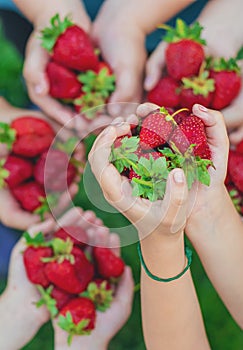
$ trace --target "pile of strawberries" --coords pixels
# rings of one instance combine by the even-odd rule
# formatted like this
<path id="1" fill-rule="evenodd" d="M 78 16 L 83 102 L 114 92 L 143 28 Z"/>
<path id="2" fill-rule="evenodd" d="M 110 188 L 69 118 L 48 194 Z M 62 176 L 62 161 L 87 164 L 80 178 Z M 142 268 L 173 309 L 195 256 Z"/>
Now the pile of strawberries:
<path id="1" fill-rule="evenodd" d="M 77 112 L 89 119 L 93 119 L 96 115 L 93 111 L 89 112 L 90 109 L 107 103 L 110 95 L 114 90 L 115 86 L 115 78 L 109 66 L 99 58 L 88 34 L 81 28 L 73 23 L 67 15 L 62 22 L 58 14 L 51 18 L 51 26 L 42 30 L 42 45 L 50 54 L 50 61 L 47 66 L 46 71 L 49 80 L 50 88 L 49 92 L 51 96 L 66 104 L 74 107 Z"/>
<path id="2" fill-rule="evenodd" d="M 243 140 L 241 140 L 234 149 L 230 149 L 229 154 L 228 164 L 227 175 L 225 182 L 226 186 L 234 204 L 236 208 L 240 215 L 243 215 Z"/>
<path id="3" fill-rule="evenodd" d="M 166 70 L 157 84 L 147 95 L 147 100 L 160 106 L 175 108 L 184 107 L 191 109 L 194 103 L 198 103 L 216 110 L 220 110 L 228 106 L 239 94 L 241 87 L 240 67 L 238 66 L 237 61 L 243 58 L 243 51 L 241 47 L 236 57 L 228 60 L 221 58 L 206 57 L 203 46 L 207 44 L 201 37 L 202 28 L 198 22 L 189 27 L 183 20 L 177 19 L 175 28 L 165 25 L 159 26 L 168 31 L 163 39 L 169 43 L 165 51 Z"/>
<path id="4" fill-rule="evenodd" d="M 41 295 L 41 299 L 37 303 L 37 308 L 45 304 L 50 312 L 51 317 L 57 317 L 59 326 L 68 333 L 68 343 L 70 345 L 73 335 L 87 335 L 95 328 L 96 314 L 96 310 L 103 311 L 107 310 L 112 302 L 116 284 L 124 269 L 124 263 L 122 259 L 114 254 L 109 248 L 97 247 L 88 246 L 88 237 L 86 231 L 77 226 L 66 226 L 61 228 L 50 237 L 45 237 L 40 231 L 33 239 L 26 231 L 24 234 L 27 246 L 23 254 L 24 264 L 28 278 L 32 283 L 36 285 Z"/>
<path id="5" fill-rule="evenodd" d="M 133 195 L 148 199 L 152 201 L 163 199 L 165 192 L 167 178 L 170 171 L 175 168 L 182 168 L 185 173 L 189 190 L 195 181 L 199 181 L 206 185 L 210 185 L 210 176 L 208 172 L 208 168 L 213 165 L 211 157 L 211 152 L 207 140 L 204 124 L 201 119 L 194 115 L 186 108 L 175 111 L 161 107 L 139 121 L 139 125 L 135 127 L 132 124 L 130 133 L 115 140 L 110 155 L 110 160 L 121 174 L 129 178 L 133 188 Z"/>
<path id="6" fill-rule="evenodd" d="M 26 211 L 38 213 L 43 218 L 44 213 L 49 210 L 48 202 L 57 199 L 58 195 L 65 190 L 73 182 L 76 175 L 76 166 L 69 159 L 69 155 L 63 151 L 58 149 L 50 148 L 55 138 L 55 132 L 48 122 L 40 118 L 29 116 L 23 116 L 16 119 L 9 125 L 4 123 L 0 123 L 0 142 L 4 143 L 8 146 L 9 152 L 7 158 L 1 161 L 0 178 L 2 187 L 6 184 L 14 197 Z"/>

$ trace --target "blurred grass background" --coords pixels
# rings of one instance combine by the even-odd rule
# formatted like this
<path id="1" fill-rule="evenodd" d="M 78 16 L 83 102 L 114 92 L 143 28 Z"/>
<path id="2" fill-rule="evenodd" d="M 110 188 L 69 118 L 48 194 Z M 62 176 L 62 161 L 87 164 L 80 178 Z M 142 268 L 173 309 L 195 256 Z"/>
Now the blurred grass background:
<path id="1" fill-rule="evenodd" d="M 219 350 L 243 350 L 243 333 L 233 320 L 219 298 L 207 277 L 195 252 L 193 253 L 193 262 L 191 268 L 203 314 L 206 328 L 212 349 Z M 15 47 L 6 39 L 0 25 L 0 46 L 1 50 L 0 71 L 0 95 L 6 97 L 9 102 L 17 106 L 26 107 L 29 103 L 29 101 L 21 74 L 23 62 L 21 57 Z M 140 306 L 140 293 L 136 292 L 134 297 L 133 310 L 130 318 L 127 323 L 123 328 L 114 338 L 110 344 L 109 350 L 145 350 L 145 347 L 142 334 Z M 75 204 L 80 206 L 85 210 L 90 209 L 95 211 L 108 227 L 121 227 L 127 223 L 126 219 L 121 215 L 117 213 L 111 214 L 95 207 L 89 199 L 84 190 L 83 184 L 81 181 L 79 192 L 75 199 Z M 42 349 L 49 350 L 53 350 L 53 332 L 50 322 L 49 322 L 41 328 L 33 340 L 21 350 L 38 350 Z M 137 254 L 136 245 L 133 244 L 122 248 L 122 255 L 126 263 L 132 267 L 135 284 L 139 282 L 140 266 Z M 6 286 L 6 276 L 0 276 L 0 294 Z M 92 143 L 93 139 L 92 137 L 87 140 L 87 144 L 88 150 Z M 0 242 L 5 238 L 2 236 Z"/>

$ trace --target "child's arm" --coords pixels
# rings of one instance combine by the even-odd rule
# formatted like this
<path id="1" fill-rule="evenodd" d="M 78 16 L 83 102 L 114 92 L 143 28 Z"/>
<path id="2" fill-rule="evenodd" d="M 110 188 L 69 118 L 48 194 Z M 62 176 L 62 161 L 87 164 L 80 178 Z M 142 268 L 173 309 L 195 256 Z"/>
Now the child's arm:
<path id="1" fill-rule="evenodd" d="M 100 185 L 107 200 L 130 220 L 138 230 L 141 241 L 141 250 L 146 264 L 152 273 L 164 278 L 175 276 L 183 270 L 187 262 L 184 251 L 184 243 L 183 230 L 186 222 L 187 200 L 188 194 L 183 172 L 177 168 L 171 172 L 167 184 L 167 192 L 164 200 L 152 203 L 147 200 L 131 197 L 131 187 L 127 179 L 121 176 L 113 165 L 108 162 L 112 144 L 116 138 L 127 133 L 129 129 L 129 124 L 124 123 L 120 125 L 108 127 L 97 139 L 89 155 L 89 159 L 92 170 Z M 188 271 L 179 279 L 168 283 L 155 281 L 146 275 L 142 268 L 141 284 L 143 327 L 147 349 L 155 350 L 163 348 L 168 349 L 192 350 L 196 349 L 201 350 L 210 349 L 205 332 L 200 309 L 190 272 Z"/>

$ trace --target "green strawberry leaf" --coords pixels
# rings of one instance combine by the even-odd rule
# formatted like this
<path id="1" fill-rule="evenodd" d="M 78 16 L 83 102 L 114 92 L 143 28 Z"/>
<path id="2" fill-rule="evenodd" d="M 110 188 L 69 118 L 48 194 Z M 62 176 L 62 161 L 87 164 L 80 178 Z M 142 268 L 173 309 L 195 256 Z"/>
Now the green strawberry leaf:
<path id="1" fill-rule="evenodd" d="M 58 310 L 56 306 L 57 303 L 55 299 L 51 297 L 52 289 L 53 291 L 53 286 L 51 286 L 46 289 L 39 285 L 37 285 L 37 288 L 41 296 L 40 300 L 37 302 L 36 303 L 37 308 L 42 307 L 40 306 L 45 305 L 50 313 L 52 319 L 53 318 L 58 315 Z"/>
<path id="2" fill-rule="evenodd" d="M 101 69 L 99 73 L 97 73 L 91 70 L 89 70 L 84 73 L 79 74 L 78 79 L 83 85 L 82 87 L 82 91 L 86 93 L 99 93 L 101 97 L 105 98 L 104 99 L 108 98 L 111 93 L 115 90 L 115 76 L 109 74 L 108 69 L 104 67 L 104 68 Z"/>
<path id="3" fill-rule="evenodd" d="M 25 231 L 23 234 L 23 238 L 24 238 L 26 243 L 28 246 L 39 247 L 45 247 L 50 246 L 50 243 L 45 241 L 45 238 L 43 233 L 41 232 L 36 233 L 35 236 L 32 237 L 29 233 L 30 232 Z"/>
<path id="4" fill-rule="evenodd" d="M 104 312 L 109 308 L 113 300 L 113 293 L 112 289 L 107 289 L 107 284 L 108 282 L 104 280 L 99 286 L 94 282 L 90 282 L 86 290 L 82 294 L 81 292 L 81 296 L 86 297 L 92 300 L 95 305 L 97 310 Z"/>
<path id="5" fill-rule="evenodd" d="M 61 315 L 60 315 L 58 319 L 58 323 L 59 327 L 69 333 L 68 338 L 68 345 L 71 345 L 72 339 L 74 335 L 88 335 L 92 332 L 89 330 L 85 330 L 85 329 L 88 325 L 90 321 L 89 319 L 85 319 L 81 320 L 78 324 L 74 324 L 71 313 L 68 311 L 65 316 Z"/>
<path id="6" fill-rule="evenodd" d="M 44 217 L 45 213 L 48 213 L 52 210 L 50 209 L 54 207 L 57 205 L 59 197 L 59 196 L 60 195 L 52 193 L 54 194 L 50 194 L 45 197 L 38 198 L 41 204 L 37 209 L 35 209 L 34 213 L 39 215 L 42 222 L 43 220 L 44 222 Z"/>
<path id="7" fill-rule="evenodd" d="M 5 159 L 1 159 L 0 162 L 0 189 L 4 187 L 6 184 L 5 179 L 7 179 L 8 178 L 10 174 L 8 170 L 6 169 L 4 169 L 4 165 L 6 161 Z"/>
<path id="8" fill-rule="evenodd" d="M 49 243 L 49 244 L 52 248 L 54 252 L 54 256 L 45 258 L 43 258 L 40 260 L 46 263 L 53 261 L 57 261 L 60 265 L 64 260 L 68 260 L 71 264 L 75 264 L 75 259 L 73 255 L 71 254 L 73 247 L 73 243 L 69 237 L 65 240 L 55 237 Z"/>
<path id="9" fill-rule="evenodd" d="M 206 97 L 210 94 L 208 93 L 215 91 L 215 83 L 214 79 L 208 78 L 209 77 L 209 73 L 208 71 L 204 71 L 203 73 L 198 76 L 196 76 L 189 78 L 182 78 L 183 86 L 184 89 L 192 89 L 195 96 L 196 95 L 202 95 Z"/>
<path id="10" fill-rule="evenodd" d="M 64 141 L 57 141 L 55 144 L 55 148 L 64 152 L 68 154 L 69 155 L 71 155 L 74 151 L 76 147 L 79 143 L 79 141 L 80 141 L 78 137 L 70 137 L 67 141 L 63 142 Z"/>
<path id="11" fill-rule="evenodd" d="M 12 129 L 7 123 L 0 122 L 0 143 L 6 144 L 9 150 L 13 149 L 12 148 L 12 146 L 16 139 L 16 130 Z"/>
<path id="12" fill-rule="evenodd" d="M 132 167 L 136 169 L 136 162 L 138 161 L 138 157 L 137 156 L 134 152 L 138 149 L 139 143 L 139 138 L 134 136 L 135 137 L 124 137 L 121 141 L 121 145 L 120 147 L 116 147 L 112 146 L 110 155 L 109 160 L 117 169 L 121 174 L 123 170 L 125 169 L 123 168 L 128 168 Z"/>
<path id="13" fill-rule="evenodd" d="M 236 58 L 235 58 L 238 62 L 238 60 L 242 60 L 243 58 L 243 46 L 242 46 L 237 53 Z"/>
<path id="14" fill-rule="evenodd" d="M 51 53 L 59 36 L 63 33 L 64 33 L 67 28 L 73 25 L 73 23 L 70 18 L 69 16 L 66 16 L 62 22 L 59 15 L 60 14 L 56 14 L 51 18 L 50 23 L 50 27 L 47 27 L 42 30 L 41 31 L 41 41 L 42 47 L 46 49 L 47 51 Z"/>
<path id="15" fill-rule="evenodd" d="M 215 58 L 211 60 L 210 64 L 210 68 L 217 72 L 224 71 L 233 71 L 237 73 L 241 73 L 239 72 L 241 71 L 236 59 L 234 58 L 229 58 L 227 61 L 225 58 L 221 57 L 222 58 Z"/>

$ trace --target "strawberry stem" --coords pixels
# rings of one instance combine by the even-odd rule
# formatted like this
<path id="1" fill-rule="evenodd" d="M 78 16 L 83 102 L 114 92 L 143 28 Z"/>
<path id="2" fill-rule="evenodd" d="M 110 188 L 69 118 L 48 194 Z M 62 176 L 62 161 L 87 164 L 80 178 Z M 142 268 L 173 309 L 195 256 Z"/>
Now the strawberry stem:
<path id="1" fill-rule="evenodd" d="M 139 184 L 144 185 L 148 187 L 153 188 L 153 185 L 151 181 L 148 181 L 140 179 L 134 177 L 132 180 L 134 182 Z"/>

